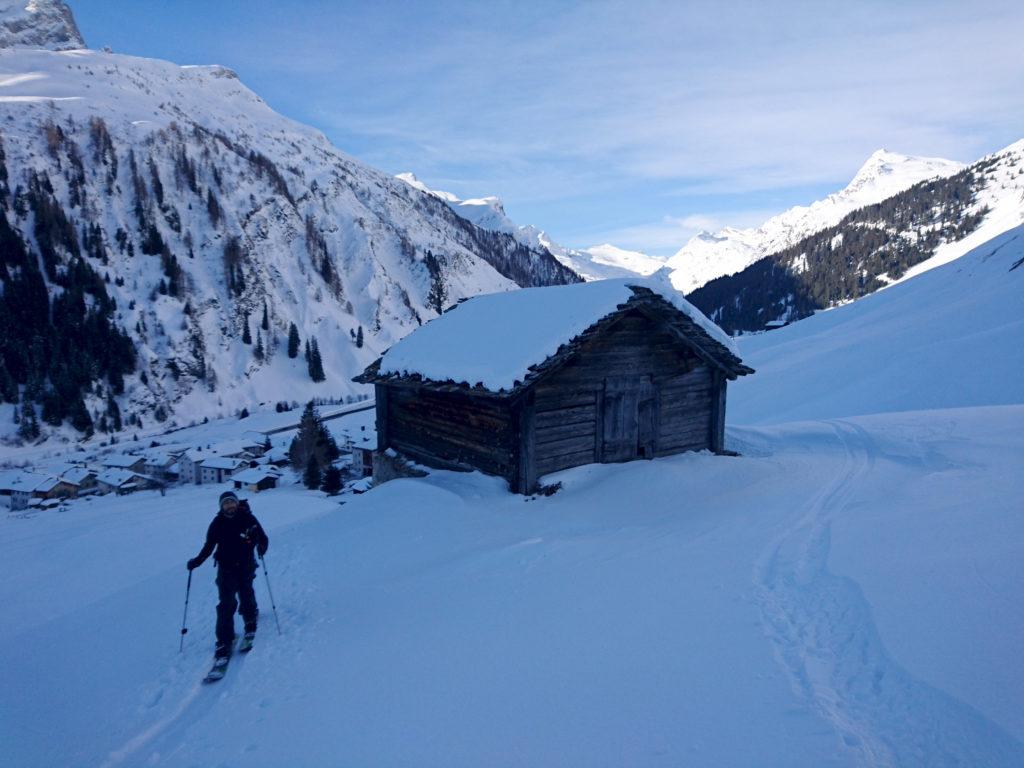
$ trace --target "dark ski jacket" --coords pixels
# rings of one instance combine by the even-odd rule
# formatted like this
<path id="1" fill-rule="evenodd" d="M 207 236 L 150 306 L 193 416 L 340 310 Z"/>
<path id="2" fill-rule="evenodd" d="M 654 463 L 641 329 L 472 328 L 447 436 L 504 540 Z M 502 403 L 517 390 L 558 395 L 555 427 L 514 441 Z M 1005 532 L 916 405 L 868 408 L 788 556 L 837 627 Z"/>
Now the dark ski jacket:
<path id="1" fill-rule="evenodd" d="M 255 572 L 256 565 L 254 550 L 265 553 L 270 541 L 260 524 L 255 518 L 246 502 L 241 502 L 235 514 L 230 518 L 219 512 L 209 526 L 205 544 L 193 562 L 197 568 L 216 550 L 214 560 L 220 568 Z"/>

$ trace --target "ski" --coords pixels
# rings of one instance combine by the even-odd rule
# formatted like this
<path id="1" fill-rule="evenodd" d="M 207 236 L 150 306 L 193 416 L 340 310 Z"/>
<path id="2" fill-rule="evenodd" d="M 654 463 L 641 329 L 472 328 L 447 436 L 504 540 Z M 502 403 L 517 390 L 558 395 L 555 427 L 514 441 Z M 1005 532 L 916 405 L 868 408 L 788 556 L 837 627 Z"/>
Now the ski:
<path id="1" fill-rule="evenodd" d="M 243 636 L 238 649 L 240 653 L 247 653 L 252 650 L 255 633 L 247 633 Z"/>
<path id="2" fill-rule="evenodd" d="M 230 657 L 224 657 L 222 658 L 216 658 L 210 670 L 203 679 L 204 684 L 212 683 L 220 680 L 225 676 Z"/>

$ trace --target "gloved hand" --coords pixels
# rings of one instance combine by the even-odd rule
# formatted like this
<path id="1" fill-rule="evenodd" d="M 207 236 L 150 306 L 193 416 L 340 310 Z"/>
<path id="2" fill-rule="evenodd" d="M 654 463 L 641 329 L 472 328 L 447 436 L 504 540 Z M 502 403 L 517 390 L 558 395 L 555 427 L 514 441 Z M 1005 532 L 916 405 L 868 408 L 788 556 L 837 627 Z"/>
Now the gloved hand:
<path id="1" fill-rule="evenodd" d="M 189 571 L 193 570 L 200 565 L 197 558 L 193 558 L 188 560 L 187 564 L 187 568 Z"/>
<path id="2" fill-rule="evenodd" d="M 267 543 L 262 542 L 257 545 L 257 551 L 260 557 L 264 556 L 267 550 Z"/>

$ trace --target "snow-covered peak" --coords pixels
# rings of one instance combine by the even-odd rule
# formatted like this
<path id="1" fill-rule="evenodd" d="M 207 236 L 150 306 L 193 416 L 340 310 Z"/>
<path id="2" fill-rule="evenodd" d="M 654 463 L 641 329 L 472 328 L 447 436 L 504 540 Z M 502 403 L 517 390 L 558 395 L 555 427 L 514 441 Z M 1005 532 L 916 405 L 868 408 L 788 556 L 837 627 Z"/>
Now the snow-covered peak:
<path id="1" fill-rule="evenodd" d="M 411 172 L 396 174 L 396 178 L 402 181 L 416 189 L 448 202 L 452 203 L 456 203 L 460 202 L 459 198 L 451 193 L 442 191 L 432 190 Z"/>
<path id="2" fill-rule="evenodd" d="M 400 173 L 395 177 L 417 189 L 445 201 L 460 216 L 485 229 L 510 234 L 525 246 L 535 249 L 545 248 L 560 262 L 588 281 L 612 278 L 649 275 L 664 266 L 664 260 L 638 251 L 629 251 L 607 243 L 583 249 L 567 248 L 557 243 L 543 230 L 533 225 L 518 225 L 507 216 L 501 199 L 493 196 L 463 200 L 449 192 L 431 189 L 412 173 Z"/>
<path id="3" fill-rule="evenodd" d="M 845 188 L 807 206 L 796 206 L 768 220 L 759 227 L 744 229 L 728 227 L 714 233 L 700 232 L 666 262 L 673 271 L 673 284 L 685 293 L 689 293 L 713 279 L 740 271 L 762 257 L 790 246 L 810 234 L 837 223 L 851 211 L 886 199 L 926 179 L 953 175 L 964 167 L 963 163 L 937 158 L 911 157 L 880 148 L 870 156 Z"/>
<path id="4" fill-rule="evenodd" d="M 86 48 L 86 46 L 69 7 L 61 0 L 0 0 L 0 48 L 39 48 L 60 51 Z"/>
<path id="5" fill-rule="evenodd" d="M 836 195 L 858 201 L 862 198 L 870 202 L 878 202 L 880 193 L 890 196 L 924 179 L 951 175 L 964 167 L 962 163 L 938 158 L 911 157 L 883 149 L 874 152 L 859 170 L 849 185 Z"/>

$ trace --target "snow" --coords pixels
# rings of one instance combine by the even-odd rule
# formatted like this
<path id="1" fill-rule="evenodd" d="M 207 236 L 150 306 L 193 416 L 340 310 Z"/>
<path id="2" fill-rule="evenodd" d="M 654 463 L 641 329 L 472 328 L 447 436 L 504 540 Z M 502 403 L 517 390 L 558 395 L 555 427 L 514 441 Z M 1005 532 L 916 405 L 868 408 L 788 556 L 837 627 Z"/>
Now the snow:
<path id="1" fill-rule="evenodd" d="M 223 66 L 181 66 L 165 61 L 86 50 L 58 51 L 0 47 L 0 105 L 6 170 L 14 188 L 31 172 L 46 173 L 76 233 L 96 222 L 104 232 L 106 260 L 91 263 L 100 274 L 111 273 L 109 292 L 118 305 L 118 320 L 137 346 L 138 372 L 125 377 L 125 394 L 117 399 L 124 420 L 138 414 L 146 432 L 230 415 L 268 403 L 364 394 L 366 389 L 350 380 L 384 349 L 437 313 L 428 299 L 433 283 L 423 258 L 428 250 L 438 255 L 446 305 L 467 296 L 517 288 L 516 283 L 498 273 L 454 219 L 410 186 L 347 156 L 318 131 L 279 115 Z M 139 253 L 141 242 L 129 153 L 135 156 L 152 221 L 183 271 L 188 294 L 180 300 L 154 292 L 164 277 L 159 260 Z M 323 358 L 327 382 L 312 382 L 304 358 L 288 359 L 284 349 L 291 322 L 304 341 L 316 336 Z M 83 167 L 81 194 L 89 205 L 72 204 L 66 147 L 50 152 L 45 128 L 57 124 Z M 223 253 L 229 238 L 237 238 L 244 252 L 245 289 L 239 296 L 225 287 Z M 96 153 L 90 127 L 94 119 L 104 120 L 116 157 L 116 166 Z M 246 311 L 253 339 L 261 332 L 266 355 L 260 361 L 240 339 Z M 29 243 L 34 241 L 32 217 L 8 214 L 9 221 Z M 290 191 L 288 196 L 250 156 L 253 151 L 267 159 Z M 534 250 L 524 270 L 553 270 L 557 263 Z M 156 204 L 151 166 L 168 194 L 167 205 Z M 194 189 L 182 179 L 182 152 L 195 169 Z M 0 440 L 13 437 L 16 427 L 9 417 L 0 425 Z M 117 244 L 119 229 L 133 241 L 134 257 Z M 223 214 L 214 221 L 206 208 L 211 194 Z M 322 276 L 323 255 L 338 279 L 329 283 Z M 101 398 L 85 398 L 91 413 L 106 408 Z M 493 246 L 504 255 L 514 247 L 512 237 Z M 269 312 L 269 331 L 260 327 L 264 302 Z M 362 327 L 366 344 L 357 348 L 353 337 Z M 158 405 L 169 415 L 164 423 L 155 420 Z M 307 219 L 319 240 L 307 238 Z"/>
<path id="2" fill-rule="evenodd" d="M 267 478 L 279 478 L 282 474 L 273 469 L 253 467 L 241 471 L 231 476 L 231 482 L 239 482 L 249 484 L 257 483 Z"/>
<path id="3" fill-rule="evenodd" d="M 127 483 L 138 477 L 147 477 L 139 473 L 124 469 L 110 469 L 97 474 L 97 481 L 102 484 L 117 487 L 123 487 Z"/>
<path id="4" fill-rule="evenodd" d="M 127 468 L 132 466 L 139 462 L 144 460 L 144 457 L 135 455 L 115 453 L 106 455 L 102 461 L 103 466 L 114 468 Z"/>
<path id="5" fill-rule="evenodd" d="M 1015 504 L 1024 486 L 1014 468 L 1023 441 L 1024 407 L 944 411 L 729 431 L 741 459 L 697 454 L 560 473 L 563 490 L 551 498 L 512 497 L 493 478 L 440 472 L 422 480 L 395 481 L 339 505 L 291 487 L 264 492 L 250 502 L 272 540 L 267 562 L 284 634 L 275 635 L 262 575 L 256 581 L 264 618 L 253 654 L 234 660 L 224 683 L 210 690 L 198 684 L 211 656 L 215 596 L 212 567 L 195 572 L 184 654 L 178 647 L 186 560 L 200 547 L 220 486 L 74 503 L 69 512 L 0 521 L 5 576 L 0 585 L 8 629 L 0 639 L 0 660 L 8 673 L 0 698 L 5 758 L 13 765 L 349 764 L 354 765 L 759 765 L 962 764 L 1011 766 L 1022 759 L 1024 670 L 1015 661 L 1024 619 L 1012 598 L 1023 574 L 1014 543 L 1024 532 Z M 66 652 L 69 637 L 101 638 Z M 815 632 L 788 630 L 806 617 Z"/>
<path id="6" fill-rule="evenodd" d="M 418 374 L 426 379 L 479 385 L 494 392 L 513 390 L 517 381 L 524 380 L 531 366 L 541 363 L 596 322 L 633 297 L 633 286 L 645 287 L 657 292 L 692 319 L 715 340 L 734 351 L 734 342 L 689 303 L 664 279 L 623 278 L 564 286 L 524 289 L 509 293 L 484 295 L 465 301 L 398 342 L 381 357 L 380 373 L 400 375 Z"/>
<path id="7" fill-rule="evenodd" d="M 771 332 L 740 337 L 741 357 L 758 373 L 729 385 L 729 419 L 748 424 L 909 410 L 1024 403 L 1024 321 L 1021 298 L 1024 287 L 1024 268 L 1010 269 L 1024 254 L 1024 224 L 981 245 L 958 260 L 861 299 Z"/>
<path id="8" fill-rule="evenodd" d="M 449 192 L 431 189 L 411 172 L 398 174 L 396 178 L 417 189 L 444 201 L 460 216 L 485 229 L 510 234 L 527 247 L 534 248 L 544 248 L 563 264 L 588 281 L 633 276 L 647 276 L 662 268 L 666 264 L 664 259 L 637 251 L 626 250 L 607 243 L 583 249 L 566 248 L 558 244 L 544 231 L 533 225 L 517 225 L 506 213 L 501 199 L 493 196 L 464 200 Z"/>
<path id="9" fill-rule="evenodd" d="M 213 456 L 202 461 L 200 466 L 204 468 L 234 470 L 247 463 L 243 460 L 238 458 L 232 458 L 217 456 Z"/>
<path id="10" fill-rule="evenodd" d="M 0 517 L 0 670 L 0 738 L 4 763 L 12 766 L 401 765 L 484 766 L 1024 766 L 1023 560 L 1024 339 L 1024 225 L 1007 214 L 1005 230 L 956 259 L 861 300 L 740 342 L 744 359 L 759 371 L 729 387 L 727 443 L 739 457 L 692 453 L 648 461 L 578 467 L 546 478 L 563 486 L 551 497 L 512 496 L 500 480 L 475 473 L 436 472 L 333 498 L 300 488 L 293 473 L 250 502 L 271 539 L 267 563 L 283 631 L 276 635 L 263 574 L 256 577 L 262 618 L 255 651 L 233 661 L 225 679 L 211 688 L 198 683 L 211 662 L 216 594 L 212 564 L 194 572 L 183 652 L 178 653 L 188 558 L 197 553 L 225 483 L 92 497 Z M 541 327 L 555 315 L 570 325 L 629 297 L 635 279 L 519 292 L 531 311 L 487 337 L 502 351 L 528 331 L 547 344 L 566 330 Z M 162 435 L 160 450 L 238 444 L 245 430 L 270 431 L 276 453 L 287 443 L 300 411 L 276 414 L 272 406 Z M 6 451 L 6 458 L 66 473 L 70 460 L 95 460 L 97 444 L 79 452 L 50 444 Z M 323 407 L 331 433 L 362 441 L 374 415 L 362 405 Z M 512 295 L 471 300 L 409 337 L 409 342 L 439 323 Z M 886 176 L 891 160 L 882 154 L 872 172 Z M 124 440 L 117 450 L 139 451 L 149 443 Z M 486 378 L 495 361 L 476 361 Z"/>
<path id="11" fill-rule="evenodd" d="M 41 48 L 58 51 L 85 48 L 85 44 L 69 9 L 62 0 L 0 0 L 0 48 Z"/>
<path id="12" fill-rule="evenodd" d="M 672 283 L 686 295 L 715 278 L 741 271 L 760 258 L 784 249 L 815 232 L 838 223 L 845 215 L 859 208 L 882 201 L 926 179 L 955 174 L 965 166 L 961 163 L 942 159 L 910 157 L 881 149 L 871 155 L 847 187 L 807 206 L 797 206 L 769 219 L 758 227 L 745 229 L 727 227 L 715 233 L 702 232 L 693 238 L 665 263 L 673 270 Z"/>

